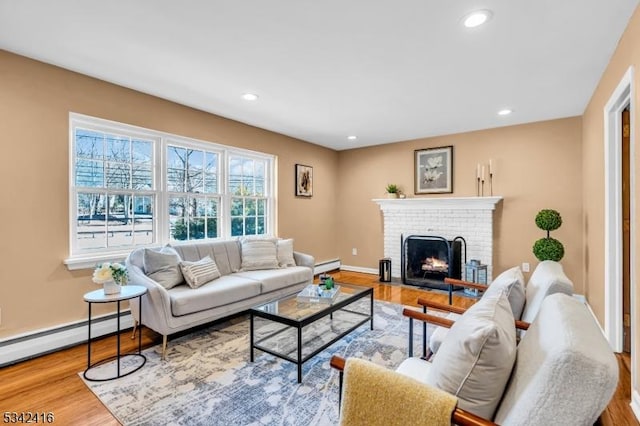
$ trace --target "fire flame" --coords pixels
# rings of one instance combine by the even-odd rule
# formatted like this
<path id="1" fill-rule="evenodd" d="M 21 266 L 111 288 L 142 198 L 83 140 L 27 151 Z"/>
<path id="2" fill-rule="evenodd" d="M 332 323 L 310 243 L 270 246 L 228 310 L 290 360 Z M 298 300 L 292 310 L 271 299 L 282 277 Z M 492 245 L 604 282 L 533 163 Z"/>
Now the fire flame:
<path id="1" fill-rule="evenodd" d="M 431 257 L 424 260 L 422 264 L 422 270 L 428 271 L 427 270 L 445 271 L 449 268 L 447 262 L 441 259 L 433 257 Z"/>

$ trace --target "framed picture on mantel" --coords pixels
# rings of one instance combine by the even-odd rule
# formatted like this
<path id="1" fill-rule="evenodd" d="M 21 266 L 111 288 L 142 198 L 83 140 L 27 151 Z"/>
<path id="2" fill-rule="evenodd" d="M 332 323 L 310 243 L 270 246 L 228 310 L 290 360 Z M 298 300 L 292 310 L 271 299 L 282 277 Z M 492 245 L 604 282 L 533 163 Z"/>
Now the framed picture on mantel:
<path id="1" fill-rule="evenodd" d="M 414 150 L 414 190 L 415 194 L 444 193 L 453 193 L 453 146 L 442 147 Z"/>

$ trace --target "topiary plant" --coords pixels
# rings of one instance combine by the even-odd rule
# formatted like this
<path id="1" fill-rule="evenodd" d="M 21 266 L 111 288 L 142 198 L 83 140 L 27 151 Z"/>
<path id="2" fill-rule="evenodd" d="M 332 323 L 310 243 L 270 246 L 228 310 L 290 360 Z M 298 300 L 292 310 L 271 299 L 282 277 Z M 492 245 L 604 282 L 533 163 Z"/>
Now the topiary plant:
<path id="1" fill-rule="evenodd" d="M 548 260 L 559 261 L 563 258 L 564 254 L 564 248 L 561 242 L 553 238 L 548 237 L 537 240 L 534 244 L 533 249 L 534 254 L 538 260 Z"/>
<path id="2" fill-rule="evenodd" d="M 562 224 L 562 219 L 560 215 L 556 210 L 548 209 L 543 209 L 536 215 L 535 222 L 538 227 L 543 230 L 547 230 L 547 237 L 549 237 L 549 232 L 558 229 Z"/>
<path id="3" fill-rule="evenodd" d="M 547 231 L 547 237 L 538 240 L 534 243 L 533 252 L 537 259 L 541 261 L 547 260 L 560 261 L 564 255 L 564 248 L 561 242 L 555 239 L 550 237 L 550 231 L 558 229 L 562 224 L 562 219 L 560 215 L 556 210 L 548 209 L 543 209 L 536 215 L 535 222 L 540 229 Z"/>

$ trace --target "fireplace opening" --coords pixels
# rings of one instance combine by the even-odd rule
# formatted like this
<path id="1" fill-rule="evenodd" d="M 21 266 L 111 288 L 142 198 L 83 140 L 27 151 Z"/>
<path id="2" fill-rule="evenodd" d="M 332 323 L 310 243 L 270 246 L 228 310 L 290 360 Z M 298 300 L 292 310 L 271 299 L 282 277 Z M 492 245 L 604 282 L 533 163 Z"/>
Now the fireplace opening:
<path id="1" fill-rule="evenodd" d="M 449 285 L 444 283 L 446 277 L 461 279 L 463 259 L 462 250 L 464 245 L 464 255 L 466 259 L 466 241 L 461 237 L 457 237 L 452 240 L 437 236 L 411 235 L 402 241 L 401 261 L 402 265 L 402 281 L 406 284 L 414 285 L 444 290 L 449 290 Z M 461 289 L 461 286 L 454 286 L 453 290 Z"/>

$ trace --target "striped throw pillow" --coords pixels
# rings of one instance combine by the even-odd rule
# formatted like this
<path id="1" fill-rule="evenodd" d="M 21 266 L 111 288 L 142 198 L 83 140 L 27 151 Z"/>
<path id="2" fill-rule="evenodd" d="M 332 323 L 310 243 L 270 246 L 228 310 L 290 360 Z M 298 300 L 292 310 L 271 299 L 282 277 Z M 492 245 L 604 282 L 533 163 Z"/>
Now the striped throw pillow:
<path id="1" fill-rule="evenodd" d="M 208 255 L 202 259 L 196 262 L 182 261 L 180 263 L 180 267 L 185 280 L 191 288 L 197 288 L 221 276 L 216 264 Z"/>
<path id="2" fill-rule="evenodd" d="M 241 242 L 241 258 L 242 256 L 241 270 L 246 271 L 270 269 L 275 269 L 279 268 L 277 254 L 276 239 L 243 239 Z"/>
<path id="3" fill-rule="evenodd" d="M 293 239 L 279 239 L 277 242 L 277 255 L 279 266 L 283 268 L 287 267 L 296 266 L 296 264 L 293 253 Z"/>

